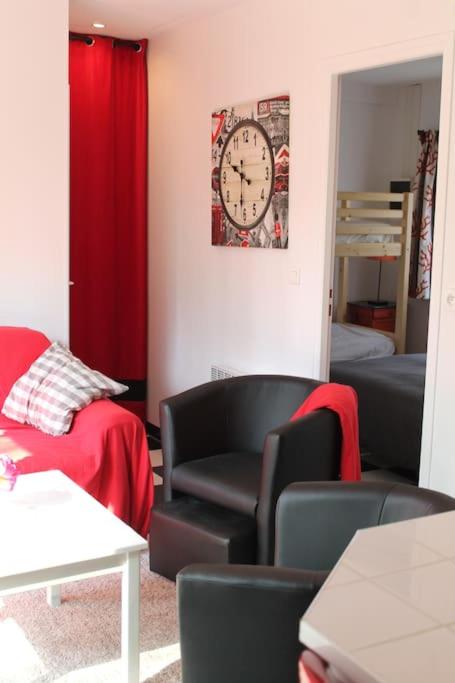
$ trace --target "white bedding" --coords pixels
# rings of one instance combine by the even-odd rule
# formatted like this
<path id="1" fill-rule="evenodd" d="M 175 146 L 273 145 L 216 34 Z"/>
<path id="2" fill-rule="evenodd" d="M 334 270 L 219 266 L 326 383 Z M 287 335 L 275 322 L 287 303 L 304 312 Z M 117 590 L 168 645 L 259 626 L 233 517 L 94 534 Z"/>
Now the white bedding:
<path id="1" fill-rule="evenodd" d="M 365 243 L 389 243 L 399 241 L 399 236 L 387 234 L 349 234 L 345 235 L 336 235 L 336 243 L 354 243 L 358 242 Z M 361 222 L 353 220 L 354 221 L 342 221 L 337 223 L 337 227 L 349 228 L 349 227 Z M 379 228 L 384 227 L 384 223 L 361 221 L 362 225 L 370 226 Z"/>
<path id="2" fill-rule="evenodd" d="M 362 234 L 354 234 L 350 235 L 336 235 L 336 243 L 348 243 L 348 244 L 357 242 L 366 243 L 389 243 L 397 241 L 394 235 L 384 235 L 370 234 L 366 235 Z"/>
<path id="3" fill-rule="evenodd" d="M 352 325 L 333 323 L 332 328 L 331 351 L 331 362 L 359 360 L 375 358 L 381 358 L 393 355 L 395 351 L 395 346 L 392 340 L 388 337 L 375 330 Z"/>

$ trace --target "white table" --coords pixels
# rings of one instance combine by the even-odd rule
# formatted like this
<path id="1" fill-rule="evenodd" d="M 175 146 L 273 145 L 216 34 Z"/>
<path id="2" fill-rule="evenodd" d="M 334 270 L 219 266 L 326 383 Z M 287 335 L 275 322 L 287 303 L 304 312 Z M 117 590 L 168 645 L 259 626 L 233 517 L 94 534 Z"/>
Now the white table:
<path id="1" fill-rule="evenodd" d="M 122 572 L 122 659 L 124 680 L 133 683 L 139 681 L 139 644 L 140 552 L 148 546 L 144 539 L 58 470 L 19 476 L 13 492 L 0 492 L 1 548 L 0 559 L 0 596 L 47 586 L 49 604 L 56 606 L 60 603 L 59 587 L 62 583 L 113 572 Z"/>
<path id="2" fill-rule="evenodd" d="M 356 534 L 315 599 L 300 622 L 300 640 L 330 664 L 334 680 L 346 683 L 423 683 L 455 680 L 455 511 L 440 514 L 363 530 Z"/>

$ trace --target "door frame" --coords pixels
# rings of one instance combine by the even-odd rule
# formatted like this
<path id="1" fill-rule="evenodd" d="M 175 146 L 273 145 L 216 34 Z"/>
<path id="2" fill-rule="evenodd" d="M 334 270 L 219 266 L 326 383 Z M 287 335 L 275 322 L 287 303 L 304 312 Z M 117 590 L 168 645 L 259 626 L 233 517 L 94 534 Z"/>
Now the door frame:
<path id="1" fill-rule="evenodd" d="M 321 339 L 318 374 L 324 380 L 328 380 L 330 359 L 331 290 L 333 283 L 335 241 L 336 199 L 338 168 L 341 95 L 340 88 L 341 77 L 347 73 L 438 56 L 442 56 L 442 70 L 438 172 L 438 202 L 435 218 L 435 233 L 437 237 L 433 253 L 432 292 L 429 320 L 426 377 L 422 431 L 422 440 L 419 485 L 429 486 L 431 477 L 434 413 L 437 379 L 438 344 L 442 305 L 443 285 L 444 249 L 449 176 L 453 186 L 455 182 L 455 172 L 450 167 L 450 144 L 455 126 L 453 121 L 454 79 L 454 34 L 450 32 L 338 56 L 327 60 L 322 67 L 321 76 L 324 81 L 329 130 L 328 135 L 326 194 L 321 209 L 324 213 L 322 221 L 325 226 L 324 239 L 323 311 L 328 311 L 322 317 Z"/>

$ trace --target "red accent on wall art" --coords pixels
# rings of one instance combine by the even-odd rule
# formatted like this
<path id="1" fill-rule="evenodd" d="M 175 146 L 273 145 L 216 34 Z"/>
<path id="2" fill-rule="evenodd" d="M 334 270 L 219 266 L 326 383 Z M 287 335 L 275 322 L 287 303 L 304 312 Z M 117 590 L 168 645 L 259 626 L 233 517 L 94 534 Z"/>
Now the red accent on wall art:
<path id="1" fill-rule="evenodd" d="M 222 209 L 221 205 L 212 205 L 212 244 L 219 245 L 223 244 L 224 238 L 224 228 L 222 220 Z"/>
<path id="2" fill-rule="evenodd" d="M 212 145 L 214 144 L 218 137 L 222 129 L 225 119 L 224 113 L 212 113 Z"/>

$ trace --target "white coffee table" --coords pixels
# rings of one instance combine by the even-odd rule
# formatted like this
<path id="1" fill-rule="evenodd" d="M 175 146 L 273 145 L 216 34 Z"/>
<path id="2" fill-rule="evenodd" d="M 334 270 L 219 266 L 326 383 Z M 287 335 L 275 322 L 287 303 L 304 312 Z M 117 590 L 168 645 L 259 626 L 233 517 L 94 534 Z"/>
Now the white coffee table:
<path id="1" fill-rule="evenodd" d="M 139 646 L 140 552 L 148 546 L 144 539 L 58 470 L 19 476 L 13 492 L 0 492 L 1 547 L 0 560 L 0 596 L 43 587 L 48 587 L 48 602 L 55 607 L 60 603 L 59 587 L 62 583 L 113 572 L 122 572 L 122 660 L 124 680 L 133 683 L 139 681 Z"/>

